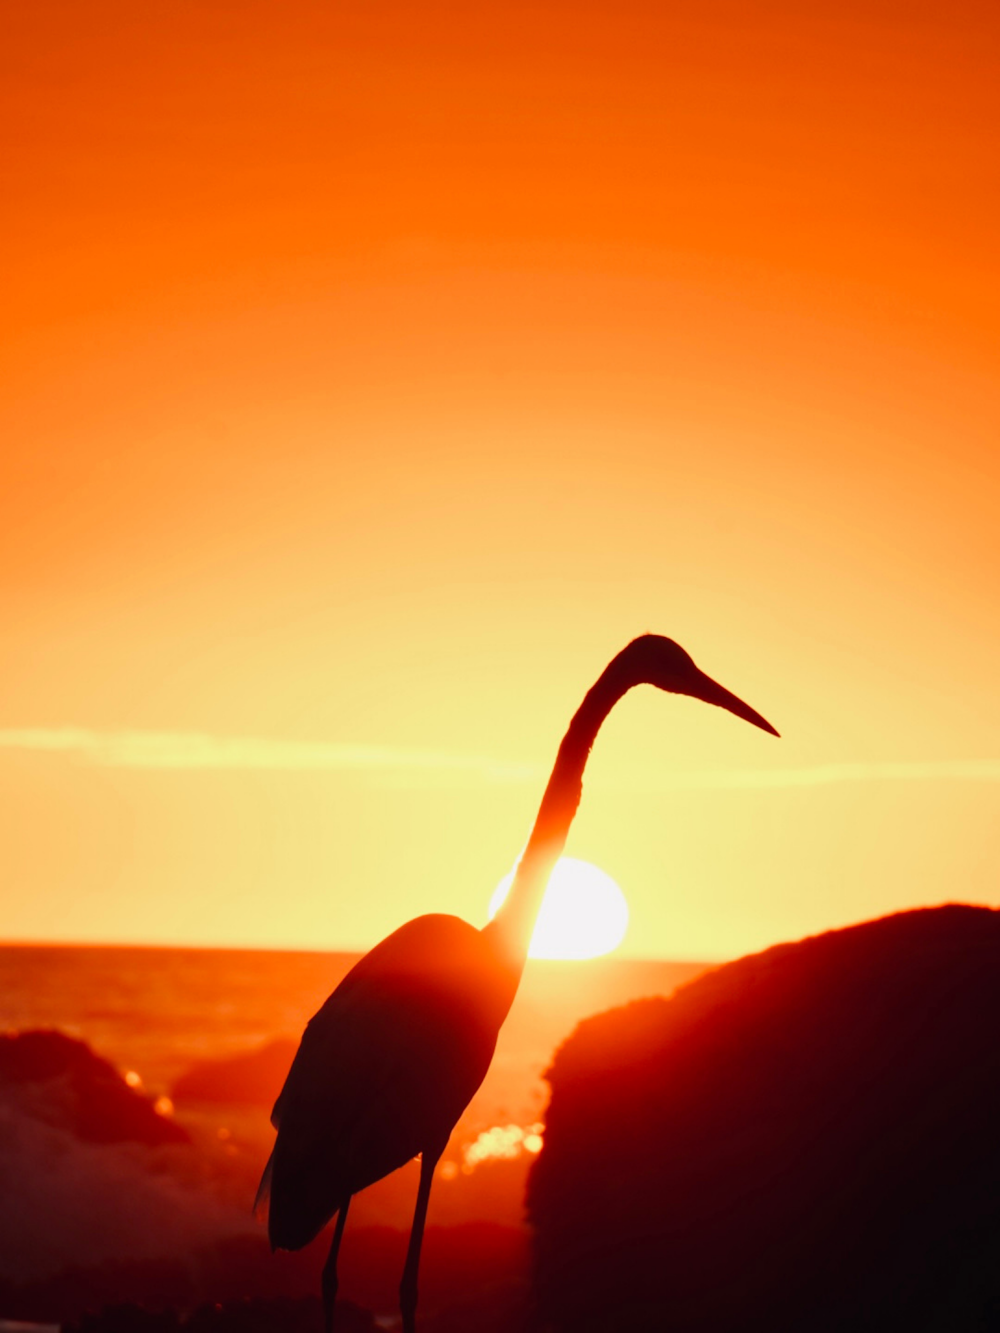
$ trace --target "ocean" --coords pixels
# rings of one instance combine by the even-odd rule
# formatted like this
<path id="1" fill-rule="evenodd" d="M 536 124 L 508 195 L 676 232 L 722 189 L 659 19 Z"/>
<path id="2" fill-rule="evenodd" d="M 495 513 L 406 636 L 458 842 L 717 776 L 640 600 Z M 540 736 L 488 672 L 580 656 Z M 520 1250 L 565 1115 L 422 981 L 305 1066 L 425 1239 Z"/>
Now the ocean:
<path id="1" fill-rule="evenodd" d="M 0 1029 L 56 1028 L 81 1039 L 121 1069 L 139 1072 L 144 1087 L 156 1095 L 167 1094 L 178 1077 L 200 1062 L 246 1053 L 280 1037 L 297 1039 L 308 1020 L 360 955 L 352 953 L 106 946 L 0 945 Z M 666 994 L 704 969 L 704 964 L 626 960 L 611 957 L 580 962 L 529 961 L 517 999 L 498 1042 L 495 1084 L 501 1102 L 537 1101 L 542 1092 L 541 1075 L 557 1045 L 583 1017 L 645 995 Z"/>

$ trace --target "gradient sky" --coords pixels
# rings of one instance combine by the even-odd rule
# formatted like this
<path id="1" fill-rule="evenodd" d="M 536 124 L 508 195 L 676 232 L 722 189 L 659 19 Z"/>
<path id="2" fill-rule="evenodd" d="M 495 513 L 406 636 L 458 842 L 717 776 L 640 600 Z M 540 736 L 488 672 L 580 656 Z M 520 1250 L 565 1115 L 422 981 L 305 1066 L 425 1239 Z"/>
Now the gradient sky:
<path id="1" fill-rule="evenodd" d="M 597 743 L 569 850 L 614 874 L 633 906 L 629 953 L 715 959 L 908 906 L 954 899 L 999 904 L 1000 786 L 1000 387 L 1000 11 L 995 4 L 816 3 L 597 4 L 179 3 L 159 7 L 41 0 L 5 10 L 0 56 L 3 278 L 0 535 L 0 935 L 7 938 L 365 947 L 419 910 L 455 911 L 475 921 L 522 845 L 565 723 L 606 660 L 639 631 L 667 633 L 781 730 L 780 742 L 692 702 L 639 691 L 622 703 Z"/>

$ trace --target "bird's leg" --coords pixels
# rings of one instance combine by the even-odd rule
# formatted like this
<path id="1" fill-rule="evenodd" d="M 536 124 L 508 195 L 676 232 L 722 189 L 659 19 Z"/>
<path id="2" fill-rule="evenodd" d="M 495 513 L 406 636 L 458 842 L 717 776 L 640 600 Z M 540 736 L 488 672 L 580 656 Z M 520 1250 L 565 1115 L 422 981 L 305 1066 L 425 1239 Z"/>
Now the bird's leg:
<path id="1" fill-rule="evenodd" d="M 400 1305 L 402 1317 L 402 1333 L 415 1333 L 415 1315 L 417 1300 L 417 1277 L 426 1215 L 434 1170 L 444 1148 L 443 1144 L 433 1152 L 423 1151 L 421 1155 L 421 1168 L 416 1205 L 404 1270 L 400 1288 Z"/>
<path id="2" fill-rule="evenodd" d="M 321 1283 L 324 1311 L 325 1333 L 332 1333 L 334 1309 L 338 1287 L 337 1268 L 337 1259 L 346 1220 L 350 1199 L 349 1195 L 347 1199 L 341 1206 L 339 1210 L 329 1253 L 322 1272 Z"/>

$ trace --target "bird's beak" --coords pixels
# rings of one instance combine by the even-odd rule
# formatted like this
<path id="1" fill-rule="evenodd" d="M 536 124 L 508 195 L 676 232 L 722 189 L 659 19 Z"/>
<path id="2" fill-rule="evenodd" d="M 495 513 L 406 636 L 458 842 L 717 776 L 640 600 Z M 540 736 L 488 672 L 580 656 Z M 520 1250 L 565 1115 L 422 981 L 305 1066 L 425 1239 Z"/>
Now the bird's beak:
<path id="1" fill-rule="evenodd" d="M 733 694 L 703 673 L 699 673 L 699 679 L 696 686 L 690 693 L 696 697 L 708 703 L 724 708 L 740 718 L 775 736 L 780 736 L 779 732 L 758 713 Z"/>

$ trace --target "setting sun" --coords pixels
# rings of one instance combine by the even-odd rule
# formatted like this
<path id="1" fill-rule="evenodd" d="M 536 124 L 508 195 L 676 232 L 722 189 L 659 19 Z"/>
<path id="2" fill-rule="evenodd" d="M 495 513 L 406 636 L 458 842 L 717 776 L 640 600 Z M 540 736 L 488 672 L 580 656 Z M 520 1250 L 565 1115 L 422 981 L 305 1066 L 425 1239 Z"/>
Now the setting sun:
<path id="1" fill-rule="evenodd" d="M 529 954 L 532 958 L 559 959 L 586 959 L 609 953 L 622 942 L 628 926 L 628 907 L 622 890 L 612 878 L 593 864 L 575 858 L 563 857 L 557 863 L 549 882 L 532 938 Z M 506 898 L 514 875 L 513 869 L 501 880 L 490 901 L 489 914 L 491 920 Z"/>

